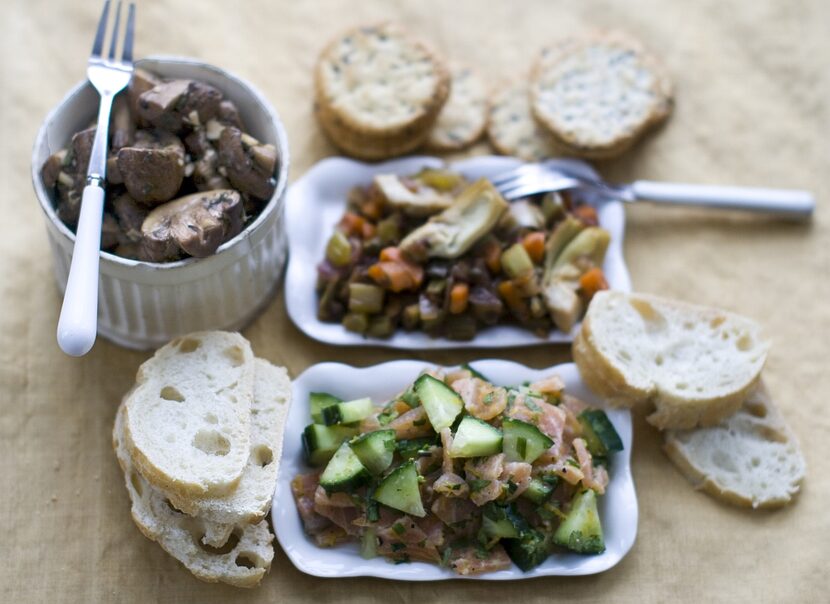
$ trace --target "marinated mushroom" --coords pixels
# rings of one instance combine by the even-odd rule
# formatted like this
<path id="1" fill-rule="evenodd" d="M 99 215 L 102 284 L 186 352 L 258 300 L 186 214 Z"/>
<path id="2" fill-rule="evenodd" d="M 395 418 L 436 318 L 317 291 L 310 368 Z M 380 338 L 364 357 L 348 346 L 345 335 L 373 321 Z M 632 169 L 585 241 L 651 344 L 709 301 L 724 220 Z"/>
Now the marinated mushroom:
<path id="1" fill-rule="evenodd" d="M 185 144 L 188 151 L 194 159 L 192 171 L 190 175 L 196 188 L 200 191 L 230 188 L 230 183 L 219 171 L 219 157 L 218 153 L 209 139 L 204 128 L 200 128 L 193 131 L 185 140 Z"/>
<path id="2" fill-rule="evenodd" d="M 405 237 L 401 243 L 401 249 L 414 259 L 421 260 L 428 258 L 457 258 L 468 250 L 498 222 L 508 205 L 489 181 L 482 179 L 467 188 L 460 194 L 449 208 L 431 218 L 424 224 Z"/>
<path id="3" fill-rule="evenodd" d="M 196 257 L 205 257 L 213 254 L 222 243 L 232 238 L 242 230 L 244 219 L 244 214 L 241 196 L 236 190 L 218 190 L 192 194 L 172 201 L 157 207 L 147 215 L 142 225 L 142 256 L 153 262 L 176 260 L 184 254 Z"/>
<path id="4" fill-rule="evenodd" d="M 263 200 L 270 198 L 274 191 L 276 186 L 274 175 L 277 164 L 277 151 L 275 146 L 262 143 L 253 137 L 232 126 L 225 126 L 222 131 L 218 143 L 219 164 L 233 187 L 256 198 Z"/>
<path id="5" fill-rule="evenodd" d="M 138 100 L 138 115 L 153 126 L 177 133 L 187 127 L 193 127 L 204 124 L 218 115 L 223 94 L 212 86 L 198 81 L 181 79 L 163 82 L 142 93 Z"/>
<path id="6" fill-rule="evenodd" d="M 90 128 L 74 134 L 69 149 L 61 150 L 49 157 L 42 168 L 41 175 L 46 186 L 55 188 L 58 196 L 57 215 L 64 223 L 73 228 L 77 225 L 83 189 L 86 183 L 86 175 L 96 128 Z"/>
<path id="7" fill-rule="evenodd" d="M 217 119 L 221 123 L 235 127 L 240 130 L 244 131 L 244 126 L 235 103 L 227 99 L 220 101 Z"/>
<path id="8" fill-rule="evenodd" d="M 172 199 L 178 192 L 184 176 L 185 157 L 184 146 L 179 138 L 163 130 L 156 129 L 137 131 L 134 146 L 121 148 L 117 155 L 117 166 L 127 190 L 136 201 L 152 206 Z"/>
<path id="9" fill-rule="evenodd" d="M 135 126 L 129 108 L 129 102 L 125 96 L 121 95 L 114 100 L 110 126 L 111 138 L 106 170 L 107 181 L 111 184 L 123 184 L 123 179 L 117 161 L 117 154 L 120 149 L 131 146 L 134 142 L 135 132 Z"/>
<path id="10" fill-rule="evenodd" d="M 140 68 L 135 68 L 127 89 L 127 94 L 128 102 L 131 113 L 135 118 L 139 127 L 145 127 L 149 125 L 142 117 L 139 112 L 139 99 L 142 94 L 152 89 L 163 82 L 162 80 L 150 72 Z"/>
<path id="11" fill-rule="evenodd" d="M 113 210 L 116 218 L 128 241 L 138 244 L 142 239 L 142 225 L 149 212 L 148 207 L 135 201 L 128 193 L 124 193 L 116 198 L 113 202 Z"/>

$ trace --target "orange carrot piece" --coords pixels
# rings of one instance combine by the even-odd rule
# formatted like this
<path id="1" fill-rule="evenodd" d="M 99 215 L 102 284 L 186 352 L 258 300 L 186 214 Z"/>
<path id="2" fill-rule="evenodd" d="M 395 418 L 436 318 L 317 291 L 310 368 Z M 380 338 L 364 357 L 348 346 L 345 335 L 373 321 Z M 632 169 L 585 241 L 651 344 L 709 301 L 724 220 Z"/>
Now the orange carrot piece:
<path id="1" fill-rule="evenodd" d="M 381 261 L 397 262 L 402 261 L 402 255 L 400 249 L 396 247 L 391 246 L 382 249 L 379 256 Z"/>
<path id="2" fill-rule="evenodd" d="M 469 286 L 465 283 L 457 283 L 450 289 L 450 295 L 449 310 L 451 314 L 461 314 L 467 309 L 469 298 Z"/>
<path id="3" fill-rule="evenodd" d="M 598 217 L 596 209 L 592 206 L 584 204 L 576 206 L 571 213 L 587 226 L 598 226 Z"/>
<path id="4" fill-rule="evenodd" d="M 587 299 L 589 300 L 599 291 L 608 289 L 608 284 L 604 276 L 603 271 L 599 268 L 596 267 L 591 269 L 582 275 L 579 280 L 580 289 Z"/>
<path id="5" fill-rule="evenodd" d="M 369 267 L 368 274 L 378 285 L 394 292 L 398 292 L 417 288 L 416 277 L 407 265 L 397 262 L 390 262 L 382 261 Z"/>
<path id="6" fill-rule="evenodd" d="M 352 212 L 346 212 L 341 219 L 339 226 L 344 233 L 349 236 L 362 236 L 363 231 L 363 227 L 365 220 L 360 216 Z"/>
<path id="7" fill-rule="evenodd" d="M 496 241 L 490 240 L 485 245 L 482 251 L 485 263 L 492 274 L 497 274 L 501 272 L 501 247 Z"/>
<path id="8" fill-rule="evenodd" d="M 361 205 L 361 212 L 371 219 L 376 220 L 380 218 L 382 214 L 383 208 L 382 204 L 378 201 L 374 199 L 370 199 Z"/>
<path id="9" fill-rule="evenodd" d="M 545 236 L 543 232 L 539 231 L 535 231 L 527 234 L 522 240 L 522 244 L 532 261 L 536 264 L 540 264 L 544 258 L 545 250 Z"/>

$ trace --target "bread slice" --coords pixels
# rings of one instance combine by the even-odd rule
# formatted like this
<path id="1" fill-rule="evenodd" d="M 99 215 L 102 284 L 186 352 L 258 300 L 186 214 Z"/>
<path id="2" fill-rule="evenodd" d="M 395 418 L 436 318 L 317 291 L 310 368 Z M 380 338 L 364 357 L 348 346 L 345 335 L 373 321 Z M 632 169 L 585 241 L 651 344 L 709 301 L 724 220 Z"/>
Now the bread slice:
<path id="1" fill-rule="evenodd" d="M 595 31 L 581 36 L 568 38 L 542 50 L 532 70 L 530 83 L 531 107 L 534 114 L 561 143 L 573 153 L 584 157 L 603 158 L 618 155 L 629 147 L 645 132 L 667 118 L 673 105 L 672 86 L 661 64 L 637 41 L 619 31 Z"/>
<path id="2" fill-rule="evenodd" d="M 125 439 L 134 464 L 145 479 L 158 489 L 184 497 L 225 495 L 237 487 L 250 454 L 250 415 L 253 392 L 254 364 L 250 345 L 240 334 L 225 332 L 200 332 L 178 338 L 161 348 L 139 368 L 136 385 L 125 404 Z"/>
<path id="3" fill-rule="evenodd" d="M 187 514 L 220 523 L 254 523 L 264 519 L 270 508 L 276 482 L 283 441 L 283 430 L 291 400 L 291 384 L 286 370 L 257 357 L 254 361 L 255 372 L 253 401 L 251 411 L 250 455 L 238 485 L 234 491 L 222 497 L 200 498 L 183 498 L 171 493 L 170 500 L 175 507 Z"/>
<path id="4" fill-rule="evenodd" d="M 220 524 L 189 516 L 175 509 L 166 497 L 148 483 L 134 468 L 124 438 L 124 403 L 117 412 L 113 433 L 113 446 L 125 477 L 125 483 L 131 502 L 131 511 L 134 522 L 147 538 L 158 543 L 163 549 L 180 562 L 199 579 L 209 582 L 221 582 L 240 587 L 255 587 L 269 569 L 274 555 L 272 543 L 273 537 L 265 519 L 255 524 L 242 525 Z"/>
<path id="5" fill-rule="evenodd" d="M 714 425 L 737 410 L 755 387 L 766 359 L 768 345 L 762 340 L 760 326 L 750 319 L 714 308 L 694 305 L 649 295 L 604 291 L 595 295 L 587 311 L 573 352 L 575 361 L 588 382 L 601 394 L 608 396 L 610 403 L 630 407 L 639 403 L 651 403 L 656 410 L 648 417 L 649 422 L 661 429 L 684 429 Z"/>
<path id="6" fill-rule="evenodd" d="M 734 505 L 758 508 L 780 507 L 789 503 L 798 491 L 806 471 L 806 465 L 795 436 L 773 403 L 763 381 L 737 412 L 714 427 L 683 431 L 666 431 L 664 449 L 668 456 L 695 487 Z"/>

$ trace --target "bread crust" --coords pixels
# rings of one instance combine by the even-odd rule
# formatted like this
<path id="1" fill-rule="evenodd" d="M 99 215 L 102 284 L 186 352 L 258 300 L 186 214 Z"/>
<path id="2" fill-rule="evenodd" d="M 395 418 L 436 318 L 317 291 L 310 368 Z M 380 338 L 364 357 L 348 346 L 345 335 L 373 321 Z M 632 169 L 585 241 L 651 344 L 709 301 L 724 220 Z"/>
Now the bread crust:
<path id="1" fill-rule="evenodd" d="M 783 442 L 792 446 L 800 461 L 802 472 L 793 478 L 782 475 L 777 476 L 780 481 L 788 483 L 782 495 L 768 498 L 759 498 L 753 494 L 741 493 L 727 485 L 719 483 L 715 477 L 707 473 L 701 464 L 701 460 L 694 460 L 686 451 L 676 431 L 667 431 L 664 436 L 663 450 L 678 469 L 692 484 L 694 488 L 705 492 L 715 498 L 735 506 L 759 509 L 771 509 L 783 507 L 792 501 L 793 497 L 798 491 L 804 479 L 804 463 L 796 437 L 777 409 L 763 381 L 759 381 L 757 386 L 745 403 L 746 408 L 762 408 L 764 416 L 762 421 L 767 431 L 768 441 Z M 752 410 L 751 415 L 757 415 L 758 411 Z"/>
<path id="2" fill-rule="evenodd" d="M 487 127 L 489 110 L 487 95 L 484 82 L 480 74 L 469 66 L 456 63 L 450 66 L 451 87 L 449 97 L 439 112 L 425 142 L 427 149 L 443 152 L 460 150 L 470 146 L 482 137 Z M 448 117 L 451 113 L 456 119 L 456 124 L 451 123 Z M 464 122 L 459 128 L 458 117 Z M 465 98 L 461 98 L 462 91 Z"/>
<path id="3" fill-rule="evenodd" d="M 331 41 L 322 52 L 315 68 L 314 84 L 316 113 L 327 133 L 336 145 L 352 154 L 369 159 L 378 159 L 412 150 L 424 141 L 449 95 L 451 86 L 449 72 L 444 62 L 427 44 L 411 35 L 398 26 L 388 22 L 353 28 Z M 346 39 L 365 37 L 378 35 L 398 39 L 430 64 L 435 80 L 427 98 L 422 99 L 411 115 L 382 126 L 367 123 L 344 105 L 333 102 L 332 92 L 327 85 L 324 70 L 326 63 L 334 64 L 337 47 Z M 361 153 L 362 145 L 370 148 Z"/>
<path id="4" fill-rule="evenodd" d="M 647 417 L 647 421 L 659 429 L 686 429 L 715 425 L 736 412 L 757 386 L 763 365 L 763 360 L 750 380 L 739 387 L 720 396 L 699 397 L 689 396 L 681 397 L 660 389 L 656 381 L 651 381 L 645 389 L 631 383 L 619 366 L 600 352 L 592 330 L 592 314 L 590 306 L 572 346 L 572 353 L 583 379 L 591 390 L 608 399 L 610 404 L 630 408 L 639 405 L 653 408 L 653 412 Z M 618 292 L 603 295 L 626 296 L 658 305 L 670 305 L 690 314 L 712 309 L 642 294 L 622 294 Z"/>
<path id="5" fill-rule="evenodd" d="M 516 95 L 529 95 L 526 84 L 518 81 L 503 85 L 491 96 L 487 125 L 487 137 L 498 153 L 518 157 L 526 161 L 535 161 L 568 154 L 552 134 L 537 121 L 530 110 L 530 99 L 524 100 Z M 528 103 L 526 107 L 521 103 Z"/>
<path id="6" fill-rule="evenodd" d="M 531 108 L 534 115 L 551 133 L 565 150 L 571 154 L 593 159 L 602 159 L 617 156 L 629 148 L 648 131 L 665 121 L 670 114 L 673 106 L 673 86 L 661 62 L 644 48 L 640 42 L 619 31 L 595 30 L 580 37 L 570 37 L 541 51 L 532 68 L 530 79 Z M 595 141 L 573 128 L 568 129 L 563 126 L 563 121 L 572 121 L 572 118 L 565 119 L 545 105 L 542 92 L 542 80 L 548 72 L 559 66 L 564 61 L 577 56 L 592 46 L 619 50 L 634 54 L 640 67 L 652 75 L 653 81 L 650 92 L 653 97 L 648 113 L 637 122 L 621 127 L 611 136 L 594 136 Z"/>

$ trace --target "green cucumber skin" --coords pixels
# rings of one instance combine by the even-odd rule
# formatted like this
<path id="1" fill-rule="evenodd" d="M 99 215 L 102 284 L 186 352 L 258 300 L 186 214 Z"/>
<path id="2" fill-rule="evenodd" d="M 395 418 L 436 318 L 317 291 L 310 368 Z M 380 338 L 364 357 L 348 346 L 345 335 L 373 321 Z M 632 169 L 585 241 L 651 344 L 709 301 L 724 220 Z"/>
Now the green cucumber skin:
<path id="1" fill-rule="evenodd" d="M 513 504 L 501 505 L 494 502 L 488 502 L 483 509 L 482 518 L 482 528 L 486 536 L 493 539 L 519 538 L 529 527 L 526 520 L 519 514 Z"/>
<path id="2" fill-rule="evenodd" d="M 582 426 L 586 443 L 591 454 L 598 457 L 606 457 L 609 453 L 622 451 L 624 447 L 619 435 L 605 412 L 600 409 L 589 409 L 581 413 L 578 418 Z"/>
<path id="3" fill-rule="evenodd" d="M 530 423 L 519 420 L 507 418 L 503 421 L 502 428 L 504 434 L 503 449 L 507 461 L 532 463 L 546 450 L 554 444 L 552 439 L 540 431 L 538 427 Z M 524 439 L 524 451 L 520 450 L 521 439 Z"/>
<path id="4" fill-rule="evenodd" d="M 311 392 L 309 395 L 309 403 L 311 416 L 314 423 L 323 424 L 324 422 L 322 413 L 323 409 L 339 403 L 343 402 L 341 399 L 328 393 L 320 392 Z"/>
<path id="5" fill-rule="evenodd" d="M 351 442 L 352 449 L 369 472 L 375 475 L 382 474 L 392 463 L 396 446 L 396 435 L 394 430 L 379 430 L 361 435 Z"/>
<path id="6" fill-rule="evenodd" d="M 452 425 L 458 415 L 462 412 L 464 405 L 460 396 L 443 382 L 425 373 L 417 379 L 414 385 L 414 389 L 422 406 L 426 409 L 427 416 L 436 433 Z"/>
<path id="7" fill-rule="evenodd" d="M 357 429 L 343 426 L 326 426 L 318 424 L 309 424 L 304 430 L 301 439 L 306 458 L 310 465 L 318 466 L 327 463 L 343 442 L 352 438 L 358 433 Z"/>
<path id="8" fill-rule="evenodd" d="M 464 416 L 454 436 L 452 447 L 450 451 L 450 456 L 456 458 L 482 457 L 501 453 L 503 437 L 501 431 L 486 422 L 470 416 Z"/>
<path id="9" fill-rule="evenodd" d="M 339 447 L 320 476 L 320 484 L 328 493 L 337 492 L 350 492 L 370 481 L 370 475 L 357 456 L 352 450 L 348 442 L 344 442 Z"/>
<path id="10" fill-rule="evenodd" d="M 414 460 L 403 464 L 390 473 L 387 477 L 383 479 L 373 495 L 373 499 L 384 505 L 405 513 L 419 517 L 425 517 L 426 515 L 421 498 L 419 477 Z"/>
<path id="11" fill-rule="evenodd" d="M 528 488 L 520 495 L 538 505 L 544 503 L 550 496 L 553 491 L 553 487 L 536 478 L 535 478 L 530 481 Z"/>

